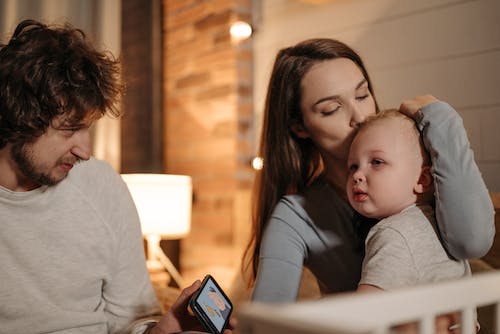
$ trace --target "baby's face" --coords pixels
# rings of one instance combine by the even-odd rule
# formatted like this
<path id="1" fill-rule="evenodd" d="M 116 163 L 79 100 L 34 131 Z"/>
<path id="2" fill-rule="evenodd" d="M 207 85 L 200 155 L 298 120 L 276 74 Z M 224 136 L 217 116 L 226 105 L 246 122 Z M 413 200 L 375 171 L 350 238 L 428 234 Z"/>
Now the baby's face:
<path id="1" fill-rule="evenodd" d="M 222 299 L 216 292 L 209 291 L 208 294 L 208 295 L 214 302 L 219 309 L 223 311 L 224 309 L 225 311 L 226 306 L 225 302 Z"/>
<path id="2" fill-rule="evenodd" d="M 418 137 L 411 129 L 408 122 L 397 118 L 387 118 L 376 122 L 361 130 L 354 139 L 350 148 L 348 159 L 349 176 L 347 183 L 347 194 L 350 203 L 356 211 L 367 217 L 381 219 L 399 212 L 417 201 L 417 195 L 414 190 L 418 182 L 421 173 L 422 159 L 419 149 Z"/>

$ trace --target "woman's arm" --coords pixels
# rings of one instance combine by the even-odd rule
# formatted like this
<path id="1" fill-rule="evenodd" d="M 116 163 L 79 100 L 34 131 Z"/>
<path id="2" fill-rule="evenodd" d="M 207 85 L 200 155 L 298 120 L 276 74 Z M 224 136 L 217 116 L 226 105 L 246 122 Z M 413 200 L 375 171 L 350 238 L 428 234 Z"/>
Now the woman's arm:
<path id="1" fill-rule="evenodd" d="M 476 258 L 485 255 L 492 245 L 495 231 L 494 224 L 494 209 L 488 192 L 474 158 L 461 117 L 448 103 L 438 101 L 434 96 L 427 95 L 403 102 L 399 110 L 412 117 L 416 122 L 423 135 L 424 143 L 432 159 L 436 204 L 436 216 L 440 234 L 447 252 L 457 259 Z"/>
<path id="2" fill-rule="evenodd" d="M 301 217 L 292 209 L 289 203 L 280 200 L 265 230 L 261 244 L 259 265 L 254 289 L 253 291 L 252 300 L 260 302 L 295 302 L 297 298 L 302 272 L 306 249 L 302 238 L 297 231 L 292 226 L 296 223 L 300 224 Z"/>

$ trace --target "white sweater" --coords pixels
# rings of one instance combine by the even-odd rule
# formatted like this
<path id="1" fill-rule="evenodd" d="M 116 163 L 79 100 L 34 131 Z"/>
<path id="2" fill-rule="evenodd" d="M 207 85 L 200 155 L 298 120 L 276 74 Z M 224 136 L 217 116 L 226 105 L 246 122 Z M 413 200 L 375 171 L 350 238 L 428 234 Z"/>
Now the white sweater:
<path id="1" fill-rule="evenodd" d="M 138 216 L 133 202 L 121 177 L 106 163 L 93 159 L 75 166 L 66 179 L 54 186 L 40 188 L 27 192 L 12 192 L 0 186 L 0 333 L 118 333 L 138 318 L 159 313 L 159 309 L 147 272 Z"/>

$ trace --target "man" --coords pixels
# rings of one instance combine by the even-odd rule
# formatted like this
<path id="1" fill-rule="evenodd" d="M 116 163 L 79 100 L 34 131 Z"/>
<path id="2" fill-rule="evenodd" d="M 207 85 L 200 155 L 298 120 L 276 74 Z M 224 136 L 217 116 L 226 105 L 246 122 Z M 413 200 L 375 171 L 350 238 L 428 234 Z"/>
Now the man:
<path id="1" fill-rule="evenodd" d="M 159 308 L 147 272 L 138 215 L 126 186 L 117 173 L 107 163 L 91 158 L 90 129 L 93 122 L 107 113 L 119 116 L 116 106 L 122 90 L 119 79 L 119 62 L 107 54 L 98 51 L 87 41 L 83 32 L 70 26 L 48 26 L 32 20 L 25 20 L 18 25 L 8 44 L 0 46 L 0 301 L 0 333 L 106 333 L 131 332 L 170 333 L 188 329 L 194 318 L 187 314 L 185 307 L 188 298 L 199 286 L 199 280 L 183 291 L 171 310 L 157 321 L 147 317 L 159 314 Z"/>

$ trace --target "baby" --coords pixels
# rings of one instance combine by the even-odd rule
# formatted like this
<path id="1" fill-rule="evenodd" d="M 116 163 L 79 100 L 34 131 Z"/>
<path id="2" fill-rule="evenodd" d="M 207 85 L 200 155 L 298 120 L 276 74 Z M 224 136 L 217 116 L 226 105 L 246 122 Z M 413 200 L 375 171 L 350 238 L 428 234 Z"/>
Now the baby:
<path id="1" fill-rule="evenodd" d="M 348 200 L 355 210 L 364 216 L 380 220 L 371 229 L 366 240 L 366 253 L 363 263 L 361 279 L 358 286 L 358 291 L 381 290 L 390 290 L 402 287 L 460 278 L 471 274 L 467 261 L 456 261 L 449 258 L 438 237 L 432 204 L 433 198 L 433 191 L 430 161 L 425 150 L 418 130 L 413 120 L 394 110 L 387 110 L 370 118 L 361 125 L 353 140 L 348 158 L 349 177 L 347 183 Z"/>
<path id="2" fill-rule="evenodd" d="M 358 291 L 363 292 L 398 289 L 402 287 L 460 278 L 471 275 L 470 267 L 467 261 L 457 261 L 450 258 L 439 240 L 433 207 L 433 181 L 430 171 L 430 160 L 424 148 L 420 134 L 413 120 L 395 110 L 387 110 L 368 119 L 361 125 L 352 142 L 348 158 L 349 177 L 347 183 L 347 193 L 349 201 L 355 210 L 364 216 L 380 220 L 370 230 L 365 242 L 365 256 L 362 266 L 361 280 L 358 285 Z M 454 313 L 435 318 L 436 333 L 450 333 L 459 328 L 459 314 Z M 416 322 L 393 327 L 398 333 L 418 333 Z M 476 333 L 480 325 L 476 322 Z"/>

